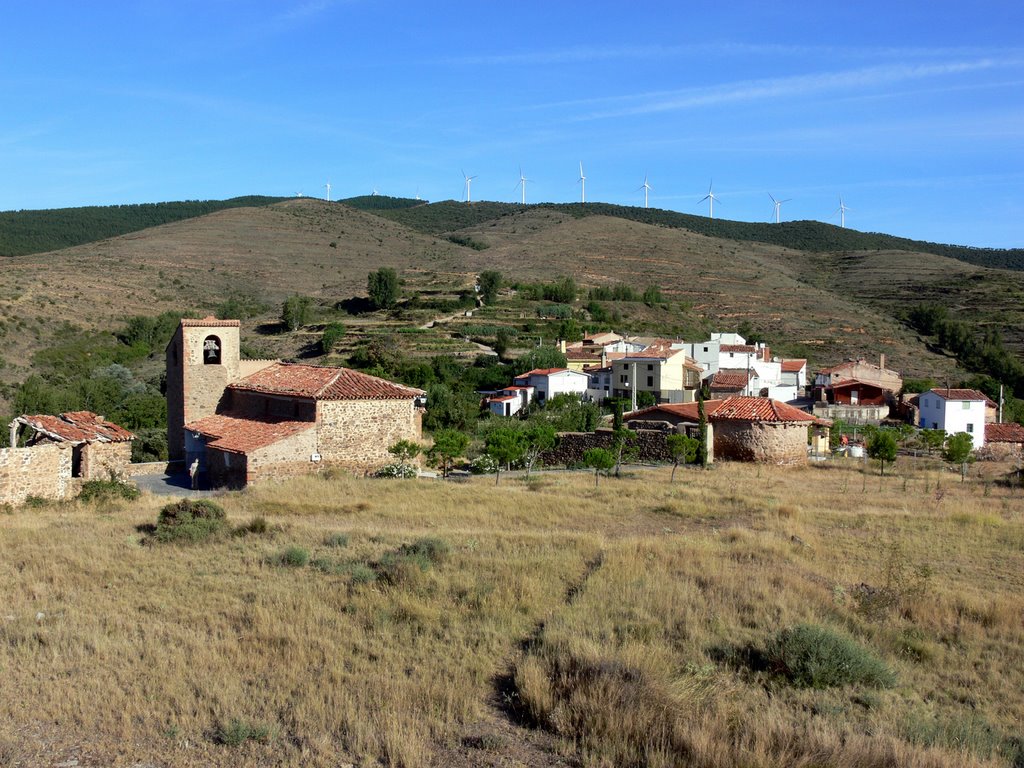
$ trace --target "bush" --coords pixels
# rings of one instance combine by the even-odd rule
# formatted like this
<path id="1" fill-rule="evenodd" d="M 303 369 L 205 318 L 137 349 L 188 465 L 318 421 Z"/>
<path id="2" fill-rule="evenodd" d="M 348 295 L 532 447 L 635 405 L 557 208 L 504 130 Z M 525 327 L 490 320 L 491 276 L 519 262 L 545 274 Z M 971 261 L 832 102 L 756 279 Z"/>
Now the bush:
<path id="1" fill-rule="evenodd" d="M 431 563 L 437 565 L 445 561 L 450 553 L 450 545 L 445 541 L 437 537 L 426 537 L 415 540 L 412 544 L 402 545 L 399 551 L 403 554 L 420 556 L 424 557 Z"/>
<path id="2" fill-rule="evenodd" d="M 426 537 L 417 540 L 411 544 L 404 544 L 397 551 L 388 553 L 377 564 L 377 575 L 384 582 L 393 586 L 409 586 L 417 583 L 423 574 L 446 559 L 450 551 L 450 547 L 444 540 L 434 537 Z"/>
<path id="3" fill-rule="evenodd" d="M 266 743 L 272 739 L 272 729 L 268 726 L 245 721 L 236 718 L 225 724 L 223 723 L 218 726 L 215 733 L 215 739 L 217 743 L 228 746 L 239 746 L 247 741 L 255 741 L 261 743 Z"/>
<path id="4" fill-rule="evenodd" d="M 376 571 L 365 564 L 359 563 L 351 566 L 349 570 L 350 580 L 350 585 L 358 586 L 372 583 L 376 581 L 378 576 Z"/>
<path id="5" fill-rule="evenodd" d="M 895 675 L 880 659 L 848 637 L 816 625 L 803 624 L 782 630 L 768 645 L 766 656 L 769 668 L 797 687 L 822 688 L 853 684 L 862 684 L 874 687 L 891 687 L 895 682 Z"/>
<path id="6" fill-rule="evenodd" d="M 482 454 L 471 461 L 469 467 L 471 473 L 481 475 L 494 473 L 498 467 L 498 463 L 496 459 L 487 454 Z"/>
<path id="7" fill-rule="evenodd" d="M 381 478 L 390 478 L 413 479 L 419 475 L 416 467 L 405 463 L 397 462 L 388 464 L 380 468 L 374 473 L 374 477 Z"/>
<path id="8" fill-rule="evenodd" d="M 325 536 L 324 541 L 325 546 L 342 548 L 348 546 L 350 539 L 349 534 L 337 532 Z"/>
<path id="9" fill-rule="evenodd" d="M 84 482 L 80 491 L 78 499 L 85 502 L 107 502 L 117 500 L 125 500 L 132 501 L 138 499 L 141 494 L 138 488 L 133 484 L 127 483 L 115 477 L 105 480 L 92 480 Z"/>
<path id="10" fill-rule="evenodd" d="M 164 542 L 180 541 L 187 542 L 198 542 L 221 533 L 226 527 L 226 516 L 223 509 L 214 502 L 205 500 L 184 499 L 178 502 L 166 505 L 160 512 L 153 536 L 157 541 Z"/>
<path id="11" fill-rule="evenodd" d="M 257 516 L 248 523 L 237 527 L 233 532 L 236 536 L 243 536 L 251 534 L 258 535 L 264 535 L 270 532 L 270 527 L 266 519 L 261 516 Z"/>
<path id="12" fill-rule="evenodd" d="M 302 547 L 296 546 L 290 546 L 282 551 L 272 558 L 272 562 L 277 565 L 288 567 L 304 567 L 310 561 L 310 554 L 308 550 Z"/>

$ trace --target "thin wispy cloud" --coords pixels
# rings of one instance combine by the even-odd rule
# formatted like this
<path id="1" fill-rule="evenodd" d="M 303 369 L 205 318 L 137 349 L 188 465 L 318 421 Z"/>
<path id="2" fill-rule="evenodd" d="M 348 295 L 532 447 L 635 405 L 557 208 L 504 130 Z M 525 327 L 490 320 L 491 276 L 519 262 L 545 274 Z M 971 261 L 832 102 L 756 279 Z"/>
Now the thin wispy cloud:
<path id="1" fill-rule="evenodd" d="M 647 93 L 570 103 L 563 103 L 557 106 L 574 106 L 593 105 L 600 102 L 623 105 L 580 115 L 575 120 L 591 120 L 685 110 L 707 106 L 789 97 L 800 97 L 878 87 L 919 79 L 960 75 L 1003 67 L 1020 66 L 1022 62 L 1016 59 L 1004 60 L 986 58 L 977 60 L 915 65 L 902 64 L 877 66 L 843 71 L 777 78 L 741 81 L 706 87 L 681 89 L 673 92 Z"/>

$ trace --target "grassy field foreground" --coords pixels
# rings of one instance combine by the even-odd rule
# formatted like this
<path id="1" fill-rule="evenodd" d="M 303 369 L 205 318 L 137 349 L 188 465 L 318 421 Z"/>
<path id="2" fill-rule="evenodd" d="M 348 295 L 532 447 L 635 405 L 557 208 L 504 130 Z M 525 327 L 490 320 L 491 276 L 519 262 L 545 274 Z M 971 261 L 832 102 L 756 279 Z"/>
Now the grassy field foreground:
<path id="1" fill-rule="evenodd" d="M 0 517 L 0 765 L 37 766 L 78 759 L 78 765 L 330 765 L 841 766 L 1021 766 L 1024 754 L 1024 492 L 902 459 L 893 476 L 881 479 L 844 464 L 782 470 L 723 463 L 709 472 L 685 471 L 670 485 L 668 468 L 594 484 L 589 475 L 551 474 L 530 481 L 478 479 L 466 484 L 312 478 L 225 496 L 220 500 L 235 527 L 263 517 L 269 528 L 188 545 L 153 543 L 145 532 L 166 500 L 24 509 Z"/>

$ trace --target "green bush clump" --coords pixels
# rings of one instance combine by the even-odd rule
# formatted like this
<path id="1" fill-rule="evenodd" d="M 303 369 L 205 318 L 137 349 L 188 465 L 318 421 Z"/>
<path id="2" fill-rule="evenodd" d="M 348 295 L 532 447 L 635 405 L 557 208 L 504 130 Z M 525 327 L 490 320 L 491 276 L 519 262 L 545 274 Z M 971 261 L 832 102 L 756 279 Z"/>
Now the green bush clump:
<path id="1" fill-rule="evenodd" d="M 401 546 L 399 551 L 402 555 L 423 557 L 432 564 L 439 564 L 446 560 L 450 552 L 450 545 L 442 539 L 437 537 L 426 537 L 415 540 L 412 544 L 405 544 Z"/>
<path id="2" fill-rule="evenodd" d="M 408 586 L 416 584 L 419 580 L 431 567 L 444 561 L 450 553 L 450 546 L 442 539 L 435 537 L 424 537 L 410 544 L 404 544 L 396 551 L 385 554 L 378 563 L 376 571 L 382 582 L 395 586 Z"/>
<path id="3" fill-rule="evenodd" d="M 120 500 L 132 501 L 138 499 L 141 494 L 138 488 L 133 484 L 125 482 L 115 477 L 105 480 L 92 480 L 84 482 L 79 493 L 78 500 L 86 502 L 96 502 Z"/>
<path id="4" fill-rule="evenodd" d="M 853 684 L 862 684 L 874 687 L 890 687 L 896 682 L 895 674 L 877 657 L 850 638 L 823 627 L 809 624 L 801 624 L 781 631 L 770 641 L 766 650 L 766 659 L 770 670 L 783 677 L 795 686 L 816 689 Z"/>
<path id="5" fill-rule="evenodd" d="M 327 535 L 324 539 L 324 545 L 332 547 L 347 547 L 350 540 L 348 533 L 336 532 Z"/>
<path id="6" fill-rule="evenodd" d="M 248 523 L 235 528 L 233 534 L 237 536 L 256 535 L 265 535 L 271 531 L 270 526 L 267 520 L 261 516 L 257 516 Z"/>
<path id="7" fill-rule="evenodd" d="M 358 563 L 350 566 L 349 570 L 350 584 L 356 586 L 373 583 L 378 579 L 377 571 L 365 564 Z"/>
<path id="8" fill-rule="evenodd" d="M 160 512 L 153 536 L 157 541 L 164 542 L 180 541 L 187 542 L 198 542 L 219 534 L 227 527 L 225 511 L 214 502 L 205 500 L 184 499 L 178 502 L 166 505 Z"/>
<path id="9" fill-rule="evenodd" d="M 279 553 L 271 560 L 277 565 L 289 567 L 303 567 L 310 561 L 310 554 L 308 550 L 302 547 L 296 546 L 290 546 Z"/>
<path id="10" fill-rule="evenodd" d="M 215 731 L 215 740 L 220 744 L 227 746 L 239 746 L 247 741 L 253 741 L 261 743 L 267 743 L 272 739 L 273 731 L 269 726 L 245 721 L 237 718 L 225 723 L 220 724 Z"/>

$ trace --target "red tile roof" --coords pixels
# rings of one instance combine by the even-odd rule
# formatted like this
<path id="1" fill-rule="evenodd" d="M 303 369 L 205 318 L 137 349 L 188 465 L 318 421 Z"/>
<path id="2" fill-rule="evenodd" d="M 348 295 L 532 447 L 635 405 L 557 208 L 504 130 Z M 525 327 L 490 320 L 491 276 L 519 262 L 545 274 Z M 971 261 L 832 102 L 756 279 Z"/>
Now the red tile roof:
<path id="1" fill-rule="evenodd" d="M 843 379 L 832 384 L 831 386 L 833 390 L 840 389 L 844 389 L 851 386 L 856 386 L 865 387 L 881 391 L 887 391 L 885 388 L 873 383 L 861 381 L 862 380 L 850 378 L 852 379 Z"/>
<path id="2" fill-rule="evenodd" d="M 720 345 L 720 352 L 726 352 L 753 353 L 757 351 L 757 348 L 753 345 Z"/>
<path id="3" fill-rule="evenodd" d="M 422 390 L 397 384 L 349 369 L 288 363 L 276 363 L 241 380 L 228 385 L 229 389 L 322 400 L 362 400 L 411 399 L 425 395 Z"/>
<path id="4" fill-rule="evenodd" d="M 1014 423 L 991 423 L 985 425 L 985 442 L 999 442 L 1024 443 L 1024 426 Z"/>
<path id="5" fill-rule="evenodd" d="M 73 443 L 94 442 L 123 442 L 135 439 L 135 434 L 89 411 L 65 412 L 58 416 L 48 415 L 25 415 L 18 417 L 17 421 L 54 440 Z"/>
<path id="6" fill-rule="evenodd" d="M 722 390 L 739 390 L 744 389 L 752 378 L 757 375 L 755 371 L 747 371 L 743 369 L 721 369 L 711 377 L 709 384 L 711 389 Z"/>
<path id="7" fill-rule="evenodd" d="M 804 369 L 807 363 L 806 359 L 797 359 L 785 360 L 785 359 L 781 361 L 781 371 L 787 373 L 796 373 Z"/>
<path id="8" fill-rule="evenodd" d="M 218 319 L 212 316 L 208 316 L 202 319 L 184 318 L 181 321 L 181 325 L 185 327 L 240 327 L 240 321 L 236 319 Z"/>
<path id="9" fill-rule="evenodd" d="M 186 429 L 203 434 L 207 439 L 208 447 L 234 453 L 245 454 L 305 431 L 315 428 L 315 422 L 305 421 L 276 420 L 271 418 L 259 419 L 229 414 L 217 414 L 186 424 Z"/>
<path id="10" fill-rule="evenodd" d="M 714 420 L 734 420 L 768 422 L 813 422 L 817 419 L 812 415 L 795 407 L 779 401 L 768 398 L 754 397 L 733 397 L 722 401 L 710 418 Z"/>
<path id="11" fill-rule="evenodd" d="M 547 376 L 559 373 L 569 372 L 576 373 L 582 373 L 568 368 L 549 368 L 545 369 L 534 369 L 514 377 L 516 381 L 533 375 L 540 376 Z"/>
<path id="12" fill-rule="evenodd" d="M 946 400 L 955 401 L 983 401 L 995 407 L 995 403 L 988 398 L 985 394 L 975 389 L 953 388 L 933 388 L 930 391 Z"/>

